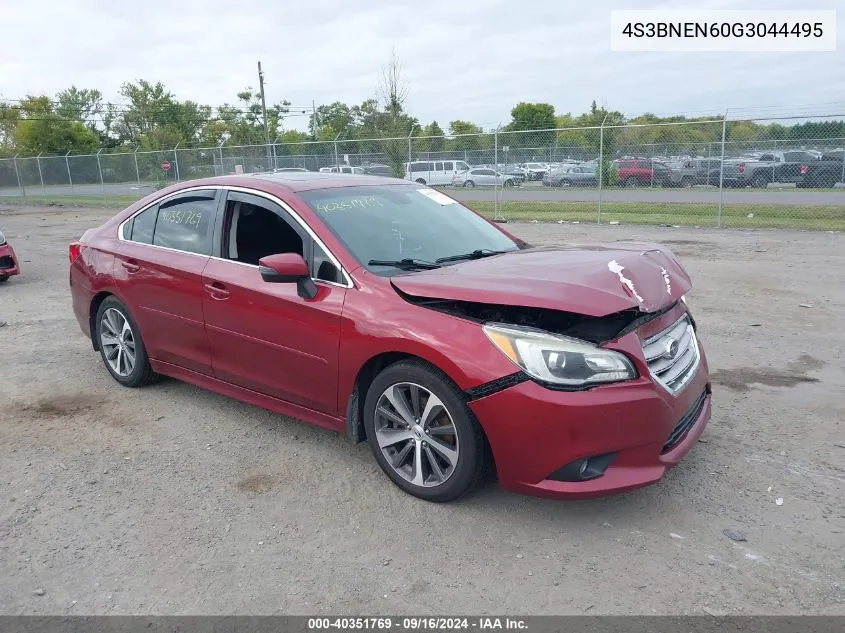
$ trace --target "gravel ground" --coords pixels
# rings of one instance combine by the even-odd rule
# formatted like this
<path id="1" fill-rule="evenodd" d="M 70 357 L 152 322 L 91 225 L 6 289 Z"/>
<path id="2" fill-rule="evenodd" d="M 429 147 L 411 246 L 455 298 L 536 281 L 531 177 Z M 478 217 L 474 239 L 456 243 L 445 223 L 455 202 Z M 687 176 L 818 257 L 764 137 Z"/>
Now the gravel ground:
<path id="1" fill-rule="evenodd" d="M 698 319 L 714 375 L 714 415 L 701 443 L 660 484 L 626 495 L 590 501 L 556 502 L 503 493 L 492 483 L 458 504 L 430 505 L 403 494 L 381 474 L 365 445 L 351 446 L 343 437 L 171 380 L 140 390 L 124 389 L 111 380 L 72 316 L 67 283 L 67 243 L 107 216 L 101 209 L 0 209 L 0 225 L 22 260 L 23 274 L 0 287 L 0 429 L 0 612 L 7 614 L 385 614 L 513 613 L 518 614 L 845 614 L 845 380 L 843 312 L 845 308 L 845 235 L 824 233 L 750 232 L 614 226 L 511 224 L 512 231 L 534 243 L 637 238 L 666 242 L 682 257 L 697 283 L 688 300 Z M 745 534 L 746 541 L 732 541 L 723 530 Z"/>

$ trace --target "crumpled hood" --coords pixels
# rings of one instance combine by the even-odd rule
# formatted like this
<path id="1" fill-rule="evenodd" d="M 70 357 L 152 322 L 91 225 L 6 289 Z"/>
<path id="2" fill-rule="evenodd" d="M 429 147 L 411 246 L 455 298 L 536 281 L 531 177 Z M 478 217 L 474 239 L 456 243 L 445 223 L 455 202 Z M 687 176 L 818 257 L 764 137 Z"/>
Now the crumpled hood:
<path id="1" fill-rule="evenodd" d="M 659 244 L 626 242 L 535 248 L 449 265 L 439 269 L 392 277 L 391 283 L 402 292 L 415 297 L 551 309 L 598 317 L 636 308 L 645 313 L 657 311 L 675 302 L 691 288 L 691 280 L 670 249 Z"/>

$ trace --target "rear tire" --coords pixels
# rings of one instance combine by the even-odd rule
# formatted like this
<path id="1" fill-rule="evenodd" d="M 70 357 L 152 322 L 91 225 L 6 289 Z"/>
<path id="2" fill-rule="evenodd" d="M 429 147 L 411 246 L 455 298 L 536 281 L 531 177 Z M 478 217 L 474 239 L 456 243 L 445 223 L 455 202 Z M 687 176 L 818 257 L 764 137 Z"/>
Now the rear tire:
<path id="1" fill-rule="evenodd" d="M 559 186 L 564 187 L 571 187 L 572 185 L 571 181 L 567 179 L 561 180 Z"/>
<path id="2" fill-rule="evenodd" d="M 473 181 L 469 180 L 468 180 L 464 183 L 464 187 L 469 188 L 474 187 L 475 185 Z"/>
<path id="3" fill-rule="evenodd" d="M 415 182 L 422 185 L 426 185 L 426 181 L 424 179 L 420 178 L 418 178 Z"/>
<path id="4" fill-rule="evenodd" d="M 768 177 L 762 174 L 755 174 L 752 179 L 751 183 L 752 187 L 757 188 L 767 188 L 769 181 Z"/>
<path id="5" fill-rule="evenodd" d="M 115 380 L 126 387 L 137 388 L 155 381 L 158 376 L 152 369 L 137 325 L 126 307 L 116 298 L 112 296 L 107 298 L 101 303 L 96 316 L 96 334 L 99 345 L 101 357 L 107 369 Z"/>
<path id="6" fill-rule="evenodd" d="M 513 187 L 513 183 L 514 184 L 512 180 L 505 180 L 503 184 L 504 187 Z"/>
<path id="7" fill-rule="evenodd" d="M 684 188 L 692 188 L 693 186 L 693 182 L 692 178 L 688 177 L 683 177 L 681 181 L 681 186 Z"/>
<path id="8" fill-rule="evenodd" d="M 484 475 L 487 455 L 483 431 L 467 406 L 465 396 L 444 373 L 419 360 L 408 360 L 392 364 L 376 376 L 367 392 L 364 409 L 364 423 L 368 442 L 378 464 L 395 485 L 407 493 L 427 501 L 442 502 L 454 500 L 470 491 Z"/>
<path id="9" fill-rule="evenodd" d="M 624 182 L 624 186 L 627 188 L 633 188 L 638 186 L 639 182 L 637 178 L 635 177 L 628 177 Z"/>

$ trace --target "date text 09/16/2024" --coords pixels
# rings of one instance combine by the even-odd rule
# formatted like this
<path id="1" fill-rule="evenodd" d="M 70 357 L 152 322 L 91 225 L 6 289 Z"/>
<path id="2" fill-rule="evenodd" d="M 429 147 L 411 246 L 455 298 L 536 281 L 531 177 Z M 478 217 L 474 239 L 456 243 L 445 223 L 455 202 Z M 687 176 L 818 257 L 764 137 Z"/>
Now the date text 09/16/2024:
<path id="1" fill-rule="evenodd" d="M 465 617 L 343 617 L 308 618 L 307 627 L 309 631 L 332 630 L 372 630 L 405 632 L 420 631 L 476 630 L 527 630 L 527 623 L 521 618 L 479 617 L 475 618 Z"/>

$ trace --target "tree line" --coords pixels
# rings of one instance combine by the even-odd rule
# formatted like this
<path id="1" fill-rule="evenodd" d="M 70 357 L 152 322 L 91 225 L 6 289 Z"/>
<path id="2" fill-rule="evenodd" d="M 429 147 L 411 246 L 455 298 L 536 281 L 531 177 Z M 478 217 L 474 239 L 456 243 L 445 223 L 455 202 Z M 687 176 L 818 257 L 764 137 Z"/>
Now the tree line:
<path id="1" fill-rule="evenodd" d="M 265 144 L 265 131 L 260 96 L 251 86 L 236 95 L 234 101 L 217 107 L 180 99 L 160 82 L 140 80 L 123 84 L 120 90 L 121 104 L 106 103 L 100 90 L 71 87 L 53 96 L 32 94 L 20 100 L 0 100 L 0 156 L 54 155 L 163 149 Z M 424 124 L 406 110 L 407 90 L 396 54 L 383 69 L 376 96 L 354 105 L 338 102 L 320 105 L 313 113 L 291 113 L 289 101 L 278 102 L 266 108 L 269 138 L 282 146 L 297 143 L 323 142 L 308 150 L 300 148 L 296 153 L 321 153 L 330 151 L 325 141 L 337 141 L 340 152 L 387 153 L 392 163 L 407 156 L 409 136 L 415 152 L 467 152 L 493 149 L 493 132 L 467 120 L 453 120 L 442 126 L 436 120 Z M 586 112 L 558 114 L 552 104 L 519 102 L 511 109 L 511 120 L 498 132 L 499 147 L 522 148 L 572 148 L 594 156 L 600 151 L 608 156 L 651 145 L 685 150 L 721 141 L 721 124 L 682 116 L 660 117 L 647 113 L 627 120 L 621 112 L 606 110 L 593 102 Z M 731 120 L 727 127 L 727 140 L 751 143 L 780 140 L 789 141 L 845 137 L 845 121 L 808 122 L 792 125 Z M 308 116 L 307 132 L 286 128 L 285 119 L 292 116 Z M 603 135 L 595 128 L 606 125 Z"/>

